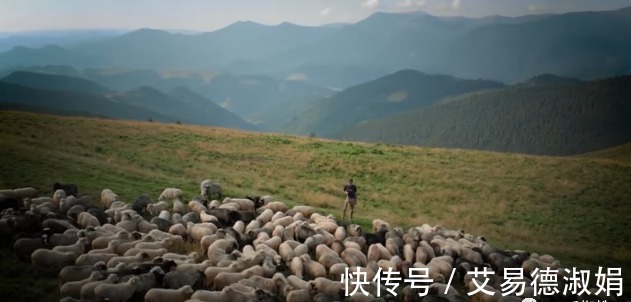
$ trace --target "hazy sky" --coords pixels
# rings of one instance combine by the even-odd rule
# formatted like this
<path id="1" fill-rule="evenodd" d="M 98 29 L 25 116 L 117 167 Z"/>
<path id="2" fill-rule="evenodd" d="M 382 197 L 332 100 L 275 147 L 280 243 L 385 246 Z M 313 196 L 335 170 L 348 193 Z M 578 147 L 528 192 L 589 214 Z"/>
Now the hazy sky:
<path id="1" fill-rule="evenodd" d="M 130 29 L 144 28 L 187 29 L 207 31 L 215 30 L 241 20 L 248 20 L 266 24 L 277 24 L 284 21 L 304 25 L 319 25 L 327 23 L 348 22 L 356 22 L 377 11 L 399 12 L 421 10 L 434 15 L 452 16 L 456 15 L 474 17 L 493 15 L 515 16 L 519 15 L 591 10 L 609 10 L 631 5 L 631 0 L 0 0 L 0 31 L 7 32 L 12 31 L 93 28 L 107 28 Z"/>

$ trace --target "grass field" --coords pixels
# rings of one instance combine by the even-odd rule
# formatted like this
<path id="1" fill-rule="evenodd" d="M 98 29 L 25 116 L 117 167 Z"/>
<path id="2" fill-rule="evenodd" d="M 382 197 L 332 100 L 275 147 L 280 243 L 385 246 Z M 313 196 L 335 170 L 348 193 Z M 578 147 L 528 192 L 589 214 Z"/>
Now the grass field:
<path id="1" fill-rule="evenodd" d="M 631 279 L 631 223 L 627 217 L 631 212 L 631 144 L 617 150 L 574 157 L 548 157 L 461 150 L 351 143 L 281 135 L 248 133 L 223 129 L 152 123 L 66 117 L 16 112 L 0 112 L 0 188 L 31 186 L 51 195 L 50 185 L 56 181 L 77 183 L 81 194 L 99 195 L 102 189 L 110 188 L 128 202 L 144 192 L 156 198 L 164 187 L 180 187 L 188 198 L 197 196 L 199 182 L 207 177 L 221 182 L 226 195 L 271 194 L 291 205 L 298 204 L 312 205 L 339 217 L 344 196 L 341 190 L 345 181 L 351 176 L 358 187 L 358 203 L 355 222 L 367 226 L 373 218 L 382 218 L 402 228 L 426 223 L 464 230 L 475 235 L 484 235 L 493 245 L 555 255 L 564 265 L 594 269 L 598 266 L 622 267 L 626 289 Z M 7 277 L 3 269 L 2 284 Z"/>

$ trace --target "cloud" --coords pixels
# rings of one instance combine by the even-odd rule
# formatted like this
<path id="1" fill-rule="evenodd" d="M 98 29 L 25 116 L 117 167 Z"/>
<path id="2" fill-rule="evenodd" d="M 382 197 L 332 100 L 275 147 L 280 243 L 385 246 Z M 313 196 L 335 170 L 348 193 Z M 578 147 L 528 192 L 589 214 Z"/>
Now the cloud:
<path id="1" fill-rule="evenodd" d="M 398 3 L 397 6 L 403 8 L 423 8 L 427 6 L 427 1 L 423 0 L 416 0 L 418 1 L 412 0 L 405 0 Z"/>
<path id="2" fill-rule="evenodd" d="M 332 10 L 330 8 L 326 8 L 320 12 L 320 15 L 323 16 L 328 16 L 330 15 Z"/>
<path id="3" fill-rule="evenodd" d="M 302 73 L 294 73 L 286 78 L 285 80 L 290 81 L 306 81 L 308 80 L 308 76 L 306 74 Z"/>
<path id="4" fill-rule="evenodd" d="M 374 9 L 378 7 L 379 5 L 379 0 L 367 0 L 363 2 L 362 1 L 361 7 L 363 8 L 370 9 Z"/>
<path id="5" fill-rule="evenodd" d="M 461 6 L 461 0 L 453 0 L 451 6 L 452 9 L 455 10 L 459 10 Z"/>
<path id="6" fill-rule="evenodd" d="M 534 12 L 540 12 L 548 10 L 548 8 L 547 6 L 539 5 L 529 5 L 528 8 L 529 11 Z"/>

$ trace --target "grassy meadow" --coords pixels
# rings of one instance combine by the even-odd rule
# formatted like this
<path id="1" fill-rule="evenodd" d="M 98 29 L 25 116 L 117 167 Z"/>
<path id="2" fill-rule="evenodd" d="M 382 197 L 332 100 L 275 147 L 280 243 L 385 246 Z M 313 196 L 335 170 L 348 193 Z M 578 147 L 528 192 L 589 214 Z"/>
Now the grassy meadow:
<path id="1" fill-rule="evenodd" d="M 564 265 L 594 269 L 598 266 L 622 267 L 626 286 L 631 279 L 631 223 L 627 217 L 631 212 L 631 144 L 615 150 L 574 157 L 550 157 L 461 150 L 341 142 L 312 138 L 252 133 L 223 129 L 183 125 L 82 118 L 2 111 L 0 115 L 0 188 L 33 186 L 45 194 L 52 194 L 50 186 L 55 181 L 77 183 L 80 193 L 98 197 L 102 189 L 110 188 L 128 202 L 144 192 L 156 198 L 165 187 L 183 188 L 187 198 L 199 195 L 198 183 L 207 177 L 222 183 L 225 195 L 240 197 L 246 194 L 271 194 L 291 205 L 301 204 L 312 205 L 339 218 L 344 197 L 342 186 L 351 176 L 358 187 L 358 203 L 355 222 L 367 227 L 373 218 L 382 218 L 397 226 L 406 227 L 425 223 L 463 230 L 475 235 L 484 235 L 491 244 L 503 247 L 550 254 L 560 259 Z M 1 283 L 10 277 L 3 272 Z"/>

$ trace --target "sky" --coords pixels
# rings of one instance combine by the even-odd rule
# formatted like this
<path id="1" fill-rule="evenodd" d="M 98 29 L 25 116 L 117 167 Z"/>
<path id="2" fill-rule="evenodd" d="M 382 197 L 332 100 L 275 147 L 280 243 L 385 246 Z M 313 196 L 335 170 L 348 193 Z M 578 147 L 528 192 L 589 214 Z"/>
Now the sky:
<path id="1" fill-rule="evenodd" d="M 631 5 L 631 0 L 0 0 L 0 32 L 10 32 L 40 30 L 83 29 L 130 29 L 147 28 L 170 29 L 185 29 L 199 31 L 213 31 L 238 21 L 251 21 L 271 25 L 287 22 L 309 26 L 315 26 L 324 24 L 357 22 L 378 11 L 395 12 L 423 11 L 432 15 L 478 17 L 493 15 L 515 16 L 531 14 L 558 13 L 592 10 L 611 10 Z"/>

